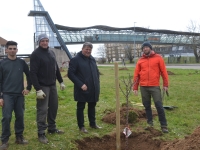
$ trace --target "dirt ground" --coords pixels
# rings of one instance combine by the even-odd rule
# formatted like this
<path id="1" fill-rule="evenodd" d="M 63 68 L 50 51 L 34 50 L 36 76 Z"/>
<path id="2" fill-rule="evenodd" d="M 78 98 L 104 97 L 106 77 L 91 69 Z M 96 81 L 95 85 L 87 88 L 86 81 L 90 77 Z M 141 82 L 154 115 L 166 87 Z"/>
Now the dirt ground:
<path id="1" fill-rule="evenodd" d="M 158 139 L 164 134 L 159 130 L 157 130 L 151 127 L 149 127 L 146 131 L 142 128 L 138 128 L 136 132 L 132 132 L 132 133 L 127 139 L 123 133 L 122 132 L 120 136 L 121 144 L 121 150 L 147 150 L 145 149 L 152 150 L 200 150 L 200 127 L 197 128 L 194 132 L 194 133 L 188 136 L 181 140 L 167 141 L 169 142 L 161 140 L 163 139 Z M 85 139 L 75 141 L 78 145 L 78 149 L 81 150 L 116 150 L 116 133 L 114 132 L 99 138 L 100 137 L 89 138 L 91 137 L 83 138 Z M 132 121 L 132 124 L 128 124 L 132 126 L 135 122 L 142 121 L 146 121 L 145 117 L 146 115 L 144 110 L 138 110 L 133 108 L 129 108 L 129 112 L 130 112 L 134 111 L 137 116 L 136 120 Z M 114 112 L 110 112 L 108 111 L 104 117 L 101 120 L 107 123 L 115 124 L 116 120 L 116 115 Z M 126 126 L 127 121 L 126 117 L 127 109 L 123 106 L 120 111 L 120 117 L 121 115 L 120 122 L 122 131 Z M 158 114 L 154 111 L 153 114 L 155 116 Z"/>

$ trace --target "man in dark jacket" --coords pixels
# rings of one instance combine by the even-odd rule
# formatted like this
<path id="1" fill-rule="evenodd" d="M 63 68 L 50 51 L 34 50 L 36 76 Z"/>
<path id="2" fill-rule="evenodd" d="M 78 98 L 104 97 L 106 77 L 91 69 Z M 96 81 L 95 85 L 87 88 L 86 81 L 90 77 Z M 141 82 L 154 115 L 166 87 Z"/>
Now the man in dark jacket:
<path id="1" fill-rule="evenodd" d="M 96 124 L 95 111 L 96 103 L 98 102 L 99 98 L 100 89 L 99 76 L 99 71 L 97 67 L 95 59 L 91 56 L 91 54 L 93 46 L 91 43 L 87 42 L 83 44 L 82 51 L 78 52 L 76 56 L 70 60 L 69 65 L 68 72 L 68 76 L 70 80 L 74 83 L 74 98 L 76 102 L 77 100 L 77 109 L 76 114 L 77 118 L 78 126 L 81 132 L 86 133 L 88 133 L 84 126 L 84 110 L 86 102 L 88 103 L 88 112 L 89 124 L 91 128 L 97 129 L 101 128 Z"/>
<path id="2" fill-rule="evenodd" d="M 15 116 L 15 123 L 14 127 L 15 131 L 16 141 L 17 144 L 28 144 L 28 140 L 24 140 L 23 134 L 24 128 L 24 96 L 28 94 L 31 89 L 31 84 L 29 74 L 29 69 L 27 63 L 23 60 L 19 58 L 17 58 L 16 54 L 18 51 L 17 47 L 17 43 L 14 41 L 8 41 L 6 44 L 6 48 L 7 58 L 3 59 L 0 64 L 0 105 L 2 108 L 2 132 L 1 137 L 2 145 L 0 146 L 0 150 L 3 150 L 8 148 L 8 144 L 9 138 L 11 134 L 10 128 L 10 124 L 12 117 L 12 113 L 14 110 Z M 25 73 L 27 81 L 27 86 L 25 90 L 24 86 L 24 73 Z"/>
<path id="3" fill-rule="evenodd" d="M 38 134 L 38 138 L 41 143 L 47 144 L 48 140 L 45 135 L 45 131 L 48 126 L 48 133 L 56 133 L 60 134 L 65 133 L 62 131 L 57 129 L 55 120 L 56 120 L 58 105 L 58 98 L 56 84 L 56 79 L 59 81 L 61 90 L 65 90 L 65 86 L 62 78 L 57 64 L 55 55 L 53 51 L 49 49 L 48 42 L 49 44 L 49 39 L 46 34 L 41 34 L 38 38 L 39 47 L 32 52 L 30 59 L 30 75 L 32 83 L 36 91 L 37 101 L 37 120 Z M 47 124 L 46 122 L 47 119 Z"/>

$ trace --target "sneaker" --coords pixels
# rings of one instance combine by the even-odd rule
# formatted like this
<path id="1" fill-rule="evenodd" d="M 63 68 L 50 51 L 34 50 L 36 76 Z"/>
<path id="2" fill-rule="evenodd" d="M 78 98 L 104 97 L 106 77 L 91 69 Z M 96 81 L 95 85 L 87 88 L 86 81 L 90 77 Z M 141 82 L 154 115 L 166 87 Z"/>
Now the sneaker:
<path id="1" fill-rule="evenodd" d="M 15 143 L 18 144 L 28 144 L 28 141 L 24 139 L 23 135 L 19 135 L 21 136 L 16 136 L 16 140 Z"/>
<path id="2" fill-rule="evenodd" d="M 80 127 L 80 132 L 87 133 L 89 132 L 83 127 L 81 129 Z"/>
<path id="3" fill-rule="evenodd" d="M 39 142 L 44 143 L 42 144 L 47 144 L 48 143 L 48 139 L 46 138 L 45 133 L 41 134 L 38 134 L 38 138 Z"/>
<path id="4" fill-rule="evenodd" d="M 64 134 L 64 131 L 56 129 L 54 130 L 48 130 L 48 133 L 51 134 L 56 134 L 54 133 L 59 134 Z"/>
<path id="5" fill-rule="evenodd" d="M 9 144 L 7 143 L 2 143 L 1 147 L 0 145 L 0 150 L 7 150 L 9 146 Z"/>
<path id="6" fill-rule="evenodd" d="M 167 127 L 161 127 L 162 132 L 164 133 L 168 133 L 169 132 Z"/>

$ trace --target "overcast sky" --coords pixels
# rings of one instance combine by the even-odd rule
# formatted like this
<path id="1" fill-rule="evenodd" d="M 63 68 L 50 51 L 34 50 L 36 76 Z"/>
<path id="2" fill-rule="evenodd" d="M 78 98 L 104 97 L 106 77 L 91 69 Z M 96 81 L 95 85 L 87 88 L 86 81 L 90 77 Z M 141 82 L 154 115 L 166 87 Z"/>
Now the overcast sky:
<path id="1" fill-rule="evenodd" d="M 190 23 L 191 20 L 195 21 L 199 24 L 200 20 L 199 9 L 199 0 L 98 0 L 100 1 L 94 0 L 40 0 L 45 10 L 48 11 L 52 19 L 55 24 L 74 27 L 85 27 L 97 25 L 104 25 L 114 27 L 133 27 L 135 22 L 135 27 L 143 27 L 151 29 L 162 29 L 178 31 L 187 31 L 187 27 Z M 1 4 L 0 13 L 0 37 L 1 37 L 7 40 L 13 40 L 18 42 L 19 54 L 30 54 L 34 48 L 33 44 L 34 24 L 33 17 L 28 17 L 29 11 L 34 9 L 33 6 L 33 0 L 0 0 L 0 6 Z M 67 45 L 68 49 L 73 52 L 80 51 L 82 45 L 72 46 Z M 98 45 L 95 45 L 92 54 L 95 56 Z"/>

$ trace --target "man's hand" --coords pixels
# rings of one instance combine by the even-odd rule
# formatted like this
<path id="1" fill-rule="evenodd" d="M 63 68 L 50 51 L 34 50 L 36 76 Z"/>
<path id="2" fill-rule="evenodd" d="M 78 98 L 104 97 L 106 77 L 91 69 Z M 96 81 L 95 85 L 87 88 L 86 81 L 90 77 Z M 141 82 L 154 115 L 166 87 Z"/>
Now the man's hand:
<path id="1" fill-rule="evenodd" d="M 22 93 L 24 96 L 29 94 L 30 91 L 28 90 L 23 90 Z"/>
<path id="2" fill-rule="evenodd" d="M 168 87 L 163 87 L 163 89 L 166 93 L 168 91 Z"/>
<path id="3" fill-rule="evenodd" d="M 64 90 L 66 86 L 65 85 L 63 82 L 61 83 L 60 84 L 60 89 L 63 90 Z"/>
<path id="4" fill-rule="evenodd" d="M 87 89 L 87 86 L 85 84 L 80 88 L 84 91 L 88 90 Z"/>
<path id="5" fill-rule="evenodd" d="M 3 99 L 0 99 L 0 105 L 2 108 L 4 103 Z"/>
<path id="6" fill-rule="evenodd" d="M 44 99 L 46 97 L 45 93 L 41 90 L 37 91 L 36 90 L 37 99 Z"/>
<path id="7" fill-rule="evenodd" d="M 138 96 L 138 90 L 133 90 L 134 95 L 137 96 Z"/>

